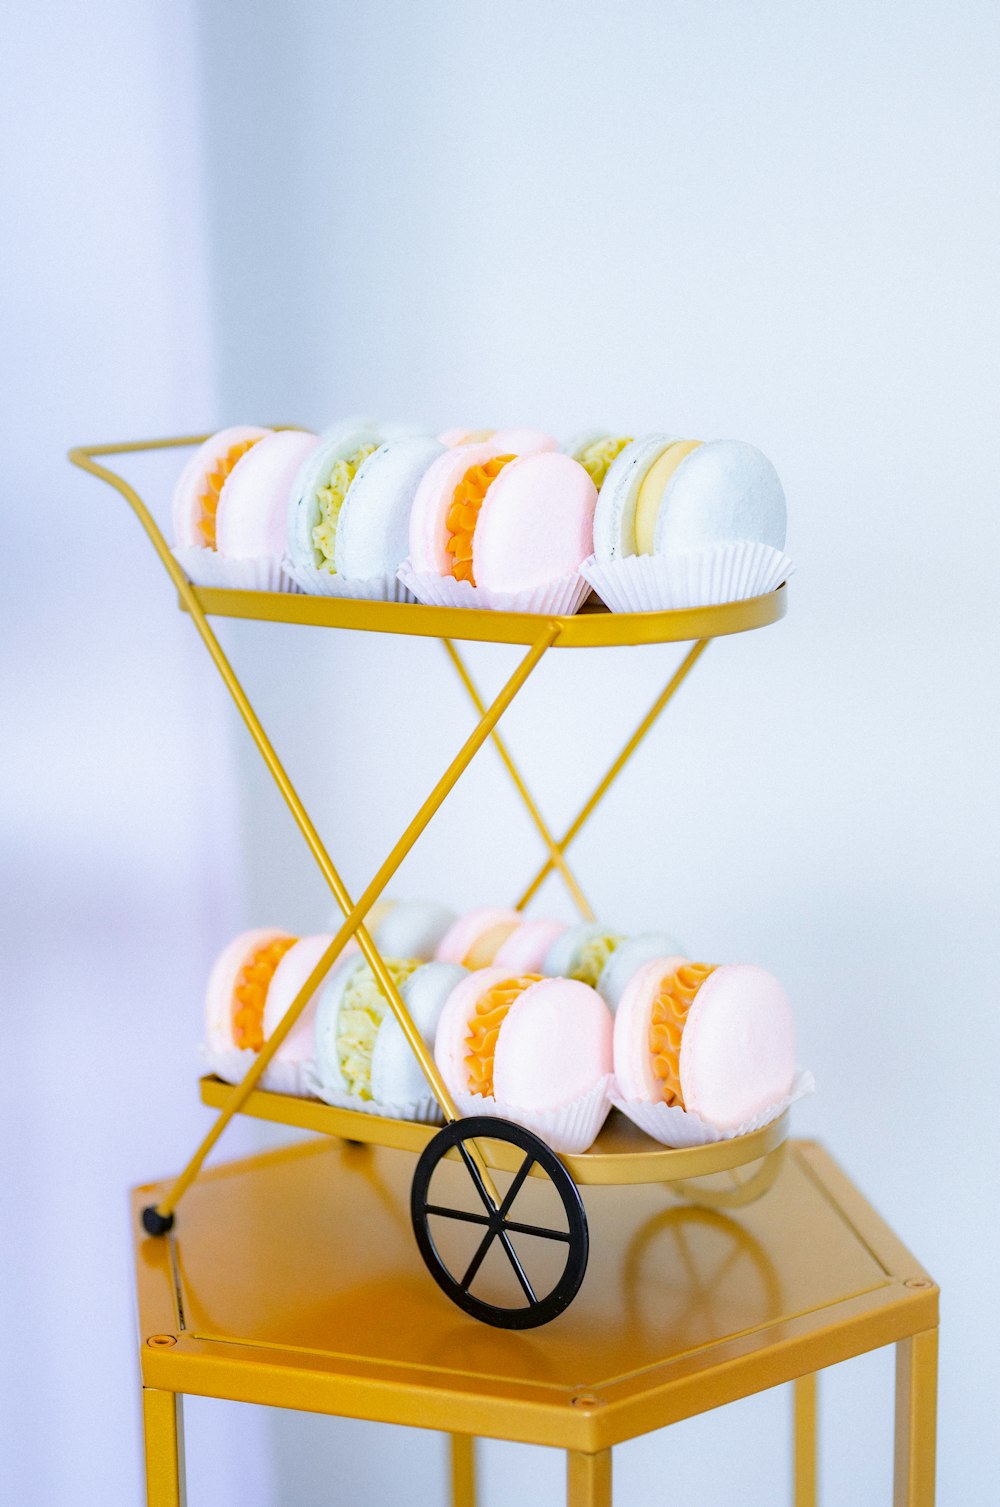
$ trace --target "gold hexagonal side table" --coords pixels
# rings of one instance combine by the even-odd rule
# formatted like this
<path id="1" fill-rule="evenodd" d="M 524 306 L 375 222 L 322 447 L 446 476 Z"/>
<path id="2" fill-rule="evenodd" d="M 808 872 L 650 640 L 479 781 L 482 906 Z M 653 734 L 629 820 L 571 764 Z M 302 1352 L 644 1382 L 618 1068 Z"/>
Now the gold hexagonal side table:
<path id="1" fill-rule="evenodd" d="M 583 1189 L 593 1240 L 589 1278 L 571 1309 L 541 1331 L 489 1330 L 455 1310 L 431 1280 L 414 1245 L 408 1215 L 412 1157 L 402 1150 L 323 1139 L 218 1167 L 193 1185 L 169 1237 L 151 1239 L 142 1232 L 141 1211 L 162 1189 L 154 1184 L 135 1190 L 134 1207 L 149 1507 L 176 1507 L 183 1499 L 180 1401 L 186 1393 L 436 1429 L 451 1434 L 453 1507 L 475 1507 L 475 1435 L 548 1445 L 567 1450 L 569 1507 L 610 1507 L 612 1450 L 617 1443 L 781 1383 L 795 1382 L 795 1507 L 811 1507 L 816 1499 L 816 1372 L 890 1342 L 897 1346 L 895 1507 L 933 1507 L 934 1484 L 938 1293 L 934 1283 L 819 1145 L 787 1142 L 777 1174 L 764 1198 L 729 1208 L 706 1179 L 703 1202 L 677 1202 L 659 1184 Z"/>

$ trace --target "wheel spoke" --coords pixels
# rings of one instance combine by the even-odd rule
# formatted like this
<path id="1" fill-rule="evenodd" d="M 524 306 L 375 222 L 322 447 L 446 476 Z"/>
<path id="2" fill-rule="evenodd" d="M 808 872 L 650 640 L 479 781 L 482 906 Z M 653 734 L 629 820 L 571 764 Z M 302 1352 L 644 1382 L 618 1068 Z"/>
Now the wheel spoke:
<path id="1" fill-rule="evenodd" d="M 478 1168 L 464 1141 L 458 1141 L 457 1147 L 483 1203 L 489 1214 L 493 1215 L 496 1211 L 496 1206 L 488 1193 Z"/>
<path id="2" fill-rule="evenodd" d="M 426 1214 L 472 1223 L 485 1226 L 491 1222 L 486 1215 L 432 1205 L 427 1205 L 425 1209 Z"/>
<path id="3" fill-rule="evenodd" d="M 572 1238 L 570 1231 L 562 1231 L 507 1220 L 504 1225 L 506 1229 L 515 1233 L 524 1234 L 557 1241 L 570 1242 Z"/>
<path id="4" fill-rule="evenodd" d="M 460 1283 L 461 1288 L 467 1292 L 479 1269 L 493 1241 L 496 1231 L 491 1227 L 487 1232 L 476 1251 Z"/>
<path id="5" fill-rule="evenodd" d="M 529 1304 L 535 1304 L 537 1300 L 534 1290 L 523 1268 L 505 1228 L 500 1231 L 500 1238 L 506 1253 Z"/>
<path id="6" fill-rule="evenodd" d="M 502 1218 L 508 1213 L 535 1161 L 534 1156 L 528 1153 L 514 1178 L 510 1187 L 502 1202 L 499 1212 Z"/>

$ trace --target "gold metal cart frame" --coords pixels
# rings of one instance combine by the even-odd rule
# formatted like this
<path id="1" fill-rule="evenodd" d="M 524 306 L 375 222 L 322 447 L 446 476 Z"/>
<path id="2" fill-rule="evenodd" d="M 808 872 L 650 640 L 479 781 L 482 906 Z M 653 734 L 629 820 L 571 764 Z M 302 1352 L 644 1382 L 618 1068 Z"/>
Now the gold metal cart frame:
<path id="1" fill-rule="evenodd" d="M 265 1071 L 345 945 L 355 938 L 422 1068 L 448 1127 L 461 1118 L 431 1053 L 411 1019 L 390 971 L 365 924 L 366 916 L 480 748 L 491 738 L 543 845 L 546 857 L 515 903 L 523 910 L 552 871 L 559 873 L 581 917 L 593 920 L 593 912 L 566 853 L 713 638 L 767 626 L 785 615 L 785 588 L 750 600 L 704 609 L 617 615 L 602 609 L 555 617 L 351 600 L 284 593 L 198 588 L 189 583 L 145 503 L 131 484 L 103 463 L 106 458 L 196 445 L 206 436 L 180 438 L 74 448 L 72 462 L 111 485 L 126 499 L 148 536 L 239 711 L 267 767 L 344 916 L 343 923 L 241 1082 L 233 1087 L 211 1077 L 203 1081 L 203 1101 L 220 1112 L 182 1172 L 142 1217 L 149 1234 L 164 1234 L 170 1227 L 179 1203 L 233 1116 L 241 1112 L 361 1141 L 422 1151 L 434 1134 L 424 1127 L 260 1091 L 258 1086 Z M 352 898 L 210 624 L 211 615 L 439 638 L 477 714 L 479 720 L 357 900 Z M 542 814 L 496 725 L 550 649 L 676 643 L 692 645 L 567 829 L 557 838 Z M 613 1117 L 590 1153 L 560 1159 L 575 1184 L 679 1182 L 729 1171 L 733 1186 L 704 1199 L 743 1201 L 768 1185 L 768 1161 L 787 1135 L 787 1113 L 764 1129 L 739 1139 L 689 1150 L 666 1150 Z M 504 1243 L 530 1301 L 535 1297 L 516 1264 L 503 1221 L 513 1193 L 501 1200 L 489 1167 L 515 1172 L 514 1186 L 527 1175 L 543 1176 L 542 1157 L 527 1157 L 516 1136 L 512 1145 L 480 1135 L 452 1145 L 447 1155 L 462 1154 L 486 1210 L 473 1217 Z M 455 641 L 505 642 L 527 650 L 495 699 L 485 704 Z M 734 1169 L 757 1165 L 757 1172 L 741 1180 Z"/>

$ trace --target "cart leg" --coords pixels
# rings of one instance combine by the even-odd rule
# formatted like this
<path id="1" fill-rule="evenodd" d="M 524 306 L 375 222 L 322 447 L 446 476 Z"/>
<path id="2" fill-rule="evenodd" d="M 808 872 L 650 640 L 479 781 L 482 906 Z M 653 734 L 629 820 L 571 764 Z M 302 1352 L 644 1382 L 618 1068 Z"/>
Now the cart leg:
<path id="1" fill-rule="evenodd" d="M 143 1414 L 146 1472 L 146 1493 L 147 1507 L 184 1507 L 186 1499 L 183 1438 L 182 1398 L 180 1394 L 152 1388 L 143 1388 Z"/>
<path id="2" fill-rule="evenodd" d="M 476 1482 L 475 1437 L 471 1436 L 451 1434 L 451 1477 L 452 1507 L 476 1507 Z"/>
<path id="3" fill-rule="evenodd" d="M 794 1507 L 817 1507 L 817 1389 L 818 1379 L 815 1372 L 796 1379 L 794 1385 Z"/>
<path id="4" fill-rule="evenodd" d="M 567 1507 L 612 1507 L 612 1456 L 610 1448 L 597 1453 L 589 1454 L 578 1451 L 567 1451 Z"/>
<path id="5" fill-rule="evenodd" d="M 935 1328 L 896 1343 L 896 1352 L 894 1507 L 933 1507 L 935 1496 L 937 1377 L 938 1334 Z"/>

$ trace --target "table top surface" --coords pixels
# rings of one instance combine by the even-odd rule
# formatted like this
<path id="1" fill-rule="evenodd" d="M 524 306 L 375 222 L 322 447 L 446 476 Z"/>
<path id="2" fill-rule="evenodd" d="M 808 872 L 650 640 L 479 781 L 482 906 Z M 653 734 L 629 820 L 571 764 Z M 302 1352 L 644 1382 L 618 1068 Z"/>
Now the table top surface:
<path id="1" fill-rule="evenodd" d="M 520 1332 L 491 1329 L 464 1315 L 438 1290 L 420 1260 L 409 1222 L 409 1190 L 416 1159 L 407 1151 L 323 1139 L 224 1165 L 204 1175 L 182 1201 L 173 1233 L 161 1240 L 143 1236 L 138 1213 L 160 1189 L 152 1184 L 135 1191 L 136 1258 L 144 1383 L 154 1387 L 593 1451 L 926 1329 L 937 1322 L 937 1290 L 926 1273 L 821 1148 L 810 1142 L 787 1142 L 772 1186 L 760 1200 L 725 1211 L 679 1202 L 661 1185 L 583 1189 L 591 1236 L 590 1265 L 581 1291 L 566 1313 L 542 1329 Z M 452 1179 L 461 1198 L 462 1165 L 442 1164 L 436 1175 Z M 531 1194 L 541 1203 L 552 1191 L 542 1184 Z M 722 1187 L 730 1173 L 703 1184 Z M 452 1223 L 459 1239 L 470 1227 Z"/>

